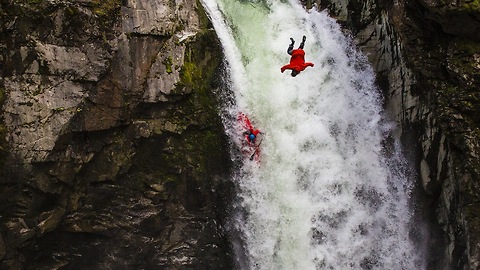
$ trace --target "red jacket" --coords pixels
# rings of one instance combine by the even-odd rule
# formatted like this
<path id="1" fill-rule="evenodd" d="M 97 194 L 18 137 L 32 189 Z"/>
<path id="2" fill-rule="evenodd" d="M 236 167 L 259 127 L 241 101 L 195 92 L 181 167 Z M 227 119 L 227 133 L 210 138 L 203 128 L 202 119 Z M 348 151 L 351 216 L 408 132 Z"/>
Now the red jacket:
<path id="1" fill-rule="evenodd" d="M 305 68 L 309 66 L 313 67 L 314 65 L 313 63 L 309 62 L 305 62 L 304 55 L 305 57 L 305 53 L 303 49 L 296 49 L 292 51 L 290 62 L 290 63 L 280 68 L 282 73 L 287 69 L 294 70 L 298 72 L 305 70 Z"/>

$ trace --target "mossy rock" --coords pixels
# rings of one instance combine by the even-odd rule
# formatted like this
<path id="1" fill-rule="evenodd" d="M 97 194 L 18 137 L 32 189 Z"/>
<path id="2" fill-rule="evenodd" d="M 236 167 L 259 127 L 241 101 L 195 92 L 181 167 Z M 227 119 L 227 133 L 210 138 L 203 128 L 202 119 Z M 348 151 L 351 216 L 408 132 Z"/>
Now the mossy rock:
<path id="1" fill-rule="evenodd" d="M 473 126 L 478 126 L 480 121 L 480 93 L 478 90 L 480 87 L 480 68 L 479 64 L 480 44 L 466 39 L 454 39 L 449 46 L 447 56 L 447 70 L 449 74 L 450 83 L 449 83 L 439 91 L 441 104 L 446 107 L 454 108 L 456 110 L 463 113 L 467 117 L 471 118 Z"/>
<path id="2" fill-rule="evenodd" d="M 452 65 L 457 68 L 456 72 L 460 75 L 468 75 L 471 80 L 476 80 L 478 83 L 480 80 L 480 69 L 479 62 L 478 58 L 480 54 L 480 43 L 476 42 L 466 39 L 456 39 L 449 44 L 448 58 L 448 62 Z"/>
<path id="3" fill-rule="evenodd" d="M 121 1 L 119 0 L 93 0 L 92 2 L 94 6 L 93 8 L 93 12 L 97 15 L 103 17 L 109 17 L 113 15 L 117 16 L 121 6 Z"/>
<path id="4" fill-rule="evenodd" d="M 88 42 L 96 41 L 102 43 L 106 43 L 106 41 L 115 38 L 115 32 L 116 24 L 120 22 L 121 0 L 105 0 L 107 1 L 94 0 L 90 2 L 79 3 L 78 1 L 68 1 L 61 4 L 56 4 L 49 1 L 41 0 L 18 0 L 7 4 L 3 4 L 3 22 L 15 22 L 15 31 L 18 32 L 18 38 L 24 39 L 28 36 L 33 35 L 40 41 L 47 40 L 47 43 L 52 43 L 60 45 L 73 46 L 86 43 L 87 35 L 78 35 L 78 29 L 89 29 L 93 37 L 89 37 Z M 58 29 L 62 29 L 62 33 L 57 33 Z M 85 8 L 92 12 L 85 12 Z M 57 16 L 63 12 L 64 16 Z M 57 20 L 62 17 L 62 21 Z M 22 40 L 17 39 L 17 43 Z M 25 39 L 21 42 L 25 43 Z"/>
<path id="5" fill-rule="evenodd" d="M 480 0 L 474 0 L 472 1 L 467 3 L 463 3 L 462 6 L 462 10 L 467 11 L 473 12 L 480 13 Z"/>

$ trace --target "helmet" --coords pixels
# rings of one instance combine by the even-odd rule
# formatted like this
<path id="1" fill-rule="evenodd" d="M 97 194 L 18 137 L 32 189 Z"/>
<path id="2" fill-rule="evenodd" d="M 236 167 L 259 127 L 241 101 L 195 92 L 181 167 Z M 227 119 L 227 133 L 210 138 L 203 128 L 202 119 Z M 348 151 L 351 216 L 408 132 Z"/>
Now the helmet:
<path id="1" fill-rule="evenodd" d="M 295 70 L 292 70 L 291 75 L 293 77 L 297 76 L 297 75 L 300 73 Z"/>
<path id="2" fill-rule="evenodd" d="M 250 141 L 252 141 L 257 137 L 253 134 L 250 134 L 249 137 Z"/>

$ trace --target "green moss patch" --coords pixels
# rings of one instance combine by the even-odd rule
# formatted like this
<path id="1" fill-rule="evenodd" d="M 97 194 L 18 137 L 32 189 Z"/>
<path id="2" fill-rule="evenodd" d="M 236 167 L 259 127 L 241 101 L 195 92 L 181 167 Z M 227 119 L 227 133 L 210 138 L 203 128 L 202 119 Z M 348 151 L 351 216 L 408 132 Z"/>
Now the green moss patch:
<path id="1" fill-rule="evenodd" d="M 167 103 L 162 117 L 172 128 L 162 127 L 162 132 L 156 132 L 153 136 L 140 140 L 131 169 L 132 175 L 148 186 L 164 187 L 168 190 L 177 190 L 179 194 L 185 189 L 190 187 L 207 185 L 210 178 L 221 170 L 229 159 L 223 146 L 225 144 L 222 127 L 218 112 L 218 101 L 213 93 L 215 74 L 221 64 L 221 57 L 217 57 L 220 47 L 213 30 L 198 34 L 186 44 L 184 63 L 180 70 L 180 81 L 173 92 L 179 96 L 172 95 L 171 103 Z M 171 59 L 167 58 L 163 62 L 168 73 L 173 67 Z"/>
<path id="2" fill-rule="evenodd" d="M 480 0 L 474 0 L 468 3 L 465 3 L 462 5 L 462 9 L 463 8 L 470 11 L 476 12 L 480 12 Z"/>
<path id="3" fill-rule="evenodd" d="M 93 0 L 92 2 L 94 6 L 93 7 L 93 12 L 98 16 L 105 17 L 109 17 L 113 15 L 115 15 L 116 16 L 119 12 L 121 5 L 121 4 L 120 0 Z"/>
<path id="4" fill-rule="evenodd" d="M 195 41 L 187 44 L 185 55 L 185 60 L 184 65 L 180 71 L 181 81 L 176 87 L 185 87 L 193 91 L 197 98 L 195 100 L 203 104 L 210 103 L 204 99 L 206 96 L 209 100 L 211 98 L 210 93 L 212 81 L 214 77 L 214 73 L 216 72 L 221 60 L 219 56 L 213 53 L 220 50 L 217 38 L 213 31 L 207 31 L 202 34 L 198 34 Z"/>
<path id="5" fill-rule="evenodd" d="M 173 62 L 171 57 L 170 56 L 164 60 L 163 63 L 165 65 L 166 71 L 169 75 L 170 74 L 173 72 Z"/>

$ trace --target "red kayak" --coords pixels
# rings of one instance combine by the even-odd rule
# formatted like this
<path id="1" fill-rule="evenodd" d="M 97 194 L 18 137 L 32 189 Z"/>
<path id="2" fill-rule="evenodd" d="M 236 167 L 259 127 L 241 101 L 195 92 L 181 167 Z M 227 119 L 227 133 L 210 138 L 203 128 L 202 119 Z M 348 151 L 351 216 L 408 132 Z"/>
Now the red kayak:
<path id="1" fill-rule="evenodd" d="M 237 120 L 240 127 L 241 133 L 244 137 L 241 142 L 241 150 L 243 154 L 251 160 L 259 161 L 260 153 L 260 148 L 261 140 L 258 139 L 258 136 L 261 132 L 257 129 L 254 128 L 249 119 L 245 114 L 240 112 L 238 115 Z M 254 140 L 249 139 L 250 134 L 254 134 Z"/>

